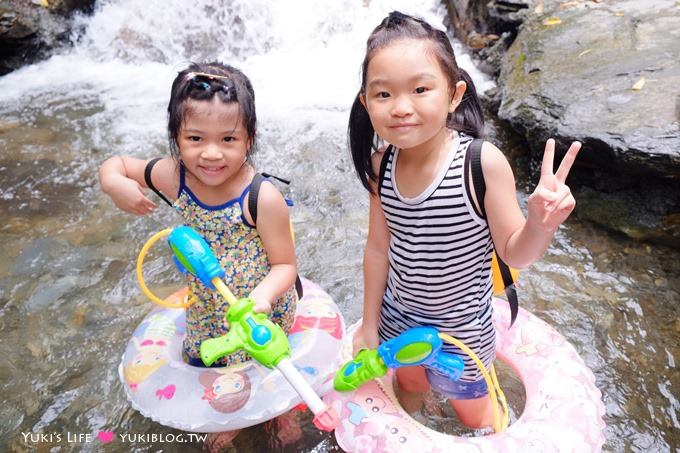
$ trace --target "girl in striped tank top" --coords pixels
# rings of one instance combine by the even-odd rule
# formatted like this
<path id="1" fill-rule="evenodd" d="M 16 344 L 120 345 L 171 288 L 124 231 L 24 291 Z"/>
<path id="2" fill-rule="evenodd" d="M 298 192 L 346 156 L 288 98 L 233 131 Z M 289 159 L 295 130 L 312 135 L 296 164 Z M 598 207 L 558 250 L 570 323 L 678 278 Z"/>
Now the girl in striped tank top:
<path id="1" fill-rule="evenodd" d="M 496 252 L 509 265 L 522 269 L 538 259 L 546 250 L 558 226 L 568 217 L 576 203 L 564 182 L 581 145 L 575 141 L 568 150 L 557 172 L 553 173 L 554 140 L 547 140 L 540 180 L 529 200 L 526 219 L 516 200 L 513 172 L 501 151 L 490 143 L 482 145 L 481 164 L 487 189 L 484 200 L 475 200 L 470 178 L 463 165 L 471 140 L 483 134 L 483 112 L 470 76 L 458 67 L 448 35 L 419 19 L 393 11 L 370 35 L 362 68 L 362 84 L 351 110 L 348 135 L 354 164 L 362 184 L 370 193 L 369 231 L 364 256 L 364 300 L 363 321 L 354 338 L 355 351 L 362 347 L 372 348 L 414 326 L 432 326 L 465 342 L 489 367 L 495 358 L 495 334 L 492 322 L 491 255 L 495 245 Z M 398 368 L 396 378 L 405 396 L 424 392 L 430 387 L 446 396 L 462 422 L 473 429 L 492 425 L 492 405 L 479 369 L 464 353 L 448 344 L 444 350 L 462 355 L 466 368 L 459 382 L 453 382 L 433 370 L 420 367 Z M 480 213 L 480 203 L 486 209 L 486 219 Z M 379 148 L 376 143 L 390 143 Z"/>

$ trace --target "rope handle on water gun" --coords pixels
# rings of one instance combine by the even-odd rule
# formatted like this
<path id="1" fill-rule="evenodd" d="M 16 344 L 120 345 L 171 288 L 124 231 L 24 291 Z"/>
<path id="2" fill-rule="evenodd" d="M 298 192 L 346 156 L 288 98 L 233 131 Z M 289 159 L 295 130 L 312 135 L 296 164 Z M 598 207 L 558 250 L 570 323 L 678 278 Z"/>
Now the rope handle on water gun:
<path id="1" fill-rule="evenodd" d="M 334 387 L 336 391 L 353 391 L 372 379 L 384 376 L 389 368 L 395 369 L 404 366 L 424 365 L 437 371 L 453 380 L 458 380 L 463 372 L 464 364 L 461 358 L 453 354 L 441 352 L 442 340 L 458 347 L 470 357 L 480 369 L 488 388 L 493 407 L 493 425 L 495 433 L 501 432 L 509 425 L 509 415 L 505 396 L 501 389 L 493 366 L 489 372 L 476 354 L 463 343 L 447 334 L 440 333 L 433 327 L 417 327 L 408 330 L 396 337 L 383 343 L 376 349 L 361 349 L 354 359 L 348 362 L 336 372 L 334 379 Z M 499 399 L 504 413 L 499 414 L 498 403 Z"/>
<path id="2" fill-rule="evenodd" d="M 182 226 L 174 229 L 169 235 L 168 242 L 173 251 L 176 263 L 180 269 L 200 279 L 206 287 L 217 290 L 229 305 L 227 313 L 230 329 L 226 335 L 201 342 L 200 350 L 201 359 L 208 367 L 220 357 L 243 349 L 262 365 L 279 370 L 315 415 L 313 422 L 319 429 L 330 431 L 334 429 L 338 421 L 337 415 L 333 409 L 324 403 L 295 367 L 290 359 L 290 348 L 286 334 L 279 325 L 275 324 L 263 313 L 254 313 L 254 301 L 250 298 L 237 299 L 222 280 L 225 273 L 206 241 L 190 227 Z"/>
<path id="3" fill-rule="evenodd" d="M 192 293 L 187 295 L 177 303 L 173 303 L 158 297 L 149 289 L 145 282 L 142 270 L 145 257 L 152 246 L 160 239 L 170 235 L 173 230 L 171 228 L 167 228 L 156 233 L 146 242 L 140 251 L 137 261 L 136 270 L 139 285 L 146 296 L 155 303 L 160 306 L 173 309 L 185 309 L 192 305 L 196 300 Z M 175 256 L 175 263 L 181 271 L 186 272 L 178 262 Z"/>

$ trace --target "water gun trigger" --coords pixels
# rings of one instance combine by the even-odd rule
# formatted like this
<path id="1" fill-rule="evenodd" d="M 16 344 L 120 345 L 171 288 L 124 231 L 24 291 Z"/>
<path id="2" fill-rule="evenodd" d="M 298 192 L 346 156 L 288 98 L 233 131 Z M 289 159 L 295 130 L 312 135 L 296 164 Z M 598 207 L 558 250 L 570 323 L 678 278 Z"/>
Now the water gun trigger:
<path id="1" fill-rule="evenodd" d="M 200 355 L 203 362 L 206 366 L 209 366 L 221 357 L 236 352 L 244 346 L 240 338 L 235 329 L 231 329 L 227 334 L 220 337 L 208 339 L 203 341 L 200 346 Z"/>
<path id="2" fill-rule="evenodd" d="M 464 361 L 458 356 L 454 354 L 440 352 L 435 355 L 433 360 L 426 364 L 426 366 L 432 369 L 454 381 L 457 381 L 462 376 L 464 369 Z"/>

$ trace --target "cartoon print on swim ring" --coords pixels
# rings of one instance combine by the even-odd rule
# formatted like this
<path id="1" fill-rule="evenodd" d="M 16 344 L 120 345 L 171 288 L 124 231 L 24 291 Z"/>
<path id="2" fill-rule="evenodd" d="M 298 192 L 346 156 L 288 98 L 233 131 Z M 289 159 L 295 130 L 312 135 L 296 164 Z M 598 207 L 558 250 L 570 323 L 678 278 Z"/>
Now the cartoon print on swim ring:
<path id="1" fill-rule="evenodd" d="M 304 303 L 298 302 L 298 307 L 295 320 L 289 332 L 291 334 L 311 329 L 316 329 L 325 331 L 338 340 L 343 337 L 344 325 L 341 314 L 335 310 L 334 306 L 331 306 L 332 300 L 322 297 L 318 297 L 311 293 L 308 298 L 306 293 Z"/>
<path id="2" fill-rule="evenodd" d="M 137 346 L 137 351 L 130 365 L 124 368 L 124 372 L 125 380 L 134 392 L 140 383 L 144 382 L 148 377 L 159 369 L 169 361 L 169 357 L 166 352 L 166 348 L 176 331 L 178 330 L 173 320 L 159 313 L 155 314 L 147 318 L 143 324 L 136 330 L 131 342 Z M 137 335 L 142 335 L 141 341 Z"/>
<path id="3" fill-rule="evenodd" d="M 185 310 L 175 308 L 155 308 L 141 323 L 128 343 L 119 367 L 119 374 L 125 392 L 133 407 L 145 416 L 166 426 L 193 432 L 220 432 L 243 428 L 274 418 L 301 403 L 300 397 L 280 372 L 271 370 L 253 361 L 249 361 L 229 368 L 204 368 L 191 366 L 184 362 L 182 355 L 182 344 L 185 331 Z M 295 315 L 309 317 L 309 313 L 317 313 L 317 317 L 332 320 L 330 329 L 317 327 L 313 324 L 289 336 L 292 363 L 318 394 L 324 394 L 331 388 L 333 375 L 340 363 L 340 353 L 344 338 L 344 322 L 338 308 L 327 293 L 309 280 L 302 279 L 304 296 L 298 303 Z M 185 289 L 172 295 L 167 300 L 184 300 Z"/>
<path id="4" fill-rule="evenodd" d="M 381 392 L 371 392 L 363 395 L 361 399 L 356 399 L 340 406 L 335 406 L 336 410 L 340 410 L 340 416 L 342 423 L 352 425 L 352 428 L 344 427 L 342 429 L 353 429 L 355 446 L 354 451 L 359 452 L 394 451 L 401 449 L 407 449 L 412 452 L 423 446 L 418 444 L 421 435 L 412 435 L 418 431 L 418 427 L 409 420 L 404 419 L 399 412 L 390 412 L 390 406 Z"/>
<path id="5" fill-rule="evenodd" d="M 211 407 L 217 411 L 224 413 L 232 413 L 242 408 L 247 402 L 250 397 L 251 391 L 251 387 L 250 378 L 243 368 L 239 369 L 238 365 L 224 369 L 209 369 L 203 372 L 199 376 L 199 381 L 205 388 L 202 399 L 207 400 Z"/>

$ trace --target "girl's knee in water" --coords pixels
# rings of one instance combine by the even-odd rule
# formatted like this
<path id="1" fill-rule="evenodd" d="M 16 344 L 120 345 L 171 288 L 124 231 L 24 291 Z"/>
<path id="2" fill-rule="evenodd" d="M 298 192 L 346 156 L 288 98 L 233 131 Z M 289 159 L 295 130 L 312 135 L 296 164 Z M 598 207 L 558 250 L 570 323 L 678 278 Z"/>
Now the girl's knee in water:
<path id="1" fill-rule="evenodd" d="M 473 429 L 487 428 L 493 426 L 493 409 L 491 401 L 488 395 L 481 398 L 464 400 L 457 400 L 449 399 L 449 403 L 456 413 L 461 423 L 467 427 Z"/>
<path id="2" fill-rule="evenodd" d="M 428 391 L 430 387 L 426 377 L 424 369 L 419 366 L 417 367 L 406 367 L 397 369 L 396 374 L 400 389 L 406 392 L 413 393 L 420 393 Z"/>

